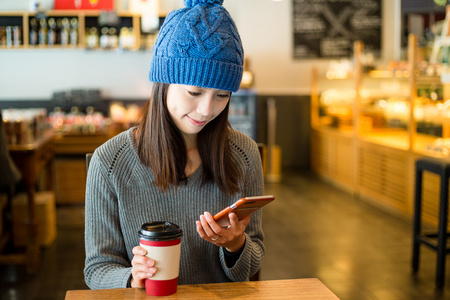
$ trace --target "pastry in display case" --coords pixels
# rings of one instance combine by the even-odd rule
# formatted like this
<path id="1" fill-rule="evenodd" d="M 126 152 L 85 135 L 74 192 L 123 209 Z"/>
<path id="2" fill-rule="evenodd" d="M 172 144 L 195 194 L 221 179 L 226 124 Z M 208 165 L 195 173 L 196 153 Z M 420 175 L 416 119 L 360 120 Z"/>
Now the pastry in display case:
<path id="1" fill-rule="evenodd" d="M 444 107 L 450 103 L 444 104 L 443 100 L 433 100 L 426 98 L 422 97 L 418 97 L 415 101 L 414 110 L 414 118 L 416 121 L 416 129 L 417 133 L 425 134 L 440 137 L 442 137 L 443 131 L 443 120 L 446 108 Z"/>
<path id="2" fill-rule="evenodd" d="M 427 145 L 426 150 L 426 154 L 427 154 L 434 157 L 449 157 L 450 155 L 450 138 L 437 138 L 432 142 Z"/>
<path id="3" fill-rule="evenodd" d="M 329 89 L 322 92 L 320 96 L 320 110 L 319 115 L 321 124 L 342 129 L 352 129 L 353 117 L 352 105 L 355 100 L 356 94 L 354 89 L 346 88 L 340 89 Z"/>
<path id="4" fill-rule="evenodd" d="M 79 134 L 83 135 L 106 134 L 111 121 L 100 112 L 96 112 L 92 106 L 87 107 L 85 112 L 80 111 L 75 105 L 68 113 L 62 111 L 60 107 L 56 107 L 53 111 L 49 113 L 48 121 L 56 135 L 72 135 Z"/>
<path id="5" fill-rule="evenodd" d="M 30 144 L 38 140 L 45 135 L 46 132 L 50 129 L 47 122 L 47 110 L 44 108 L 33 108 L 21 109 L 11 108 L 2 110 L 2 114 L 3 118 L 7 141 L 8 145 L 17 145 Z"/>
<path id="6" fill-rule="evenodd" d="M 406 134 L 412 122 L 414 122 L 414 131 L 419 134 L 443 137 L 443 120 L 445 112 L 447 106 L 443 94 L 443 86 L 438 75 L 445 68 L 424 62 L 416 64 L 415 77 L 411 79 L 411 68 L 403 61 L 397 61 L 362 74 L 357 78 L 351 77 L 358 72 L 348 70 L 348 64 L 332 62 L 324 77 L 319 82 L 316 91 L 318 95 L 318 117 L 319 123 L 314 125 L 333 127 L 339 129 L 351 129 L 353 125 L 358 127 L 358 131 L 367 135 L 382 130 L 387 135 L 389 130 L 395 133 L 402 129 Z M 358 124 L 355 124 L 355 113 L 358 114 Z"/>

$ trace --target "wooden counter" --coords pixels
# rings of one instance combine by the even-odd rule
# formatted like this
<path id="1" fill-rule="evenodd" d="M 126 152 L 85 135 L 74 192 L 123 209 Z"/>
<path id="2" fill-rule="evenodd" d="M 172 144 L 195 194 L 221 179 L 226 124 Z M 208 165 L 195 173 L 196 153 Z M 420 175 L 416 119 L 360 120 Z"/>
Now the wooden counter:
<path id="1" fill-rule="evenodd" d="M 259 300 L 270 299 L 312 299 L 316 300 L 335 299 L 339 299 L 336 295 L 327 288 L 319 279 L 313 278 L 307 279 L 278 280 L 264 281 L 239 282 L 225 283 L 204 284 L 192 285 L 180 285 L 176 294 L 158 298 L 165 299 L 241 299 L 255 299 Z M 137 299 L 154 299 L 159 297 L 146 295 L 145 289 L 131 288 L 125 289 L 93 290 L 82 290 L 68 291 L 64 300 L 103 300 L 122 299 L 126 300 Z"/>
<path id="2" fill-rule="evenodd" d="M 328 128 L 319 127 L 311 129 L 311 166 L 313 171 L 329 182 L 381 208 L 397 215 L 412 217 L 413 213 L 413 202 L 415 182 L 415 163 L 417 159 L 424 157 L 432 157 L 449 160 L 449 157 L 439 156 L 427 152 L 426 148 L 435 138 L 422 134 L 417 134 L 413 147 L 409 147 L 406 135 L 398 131 L 372 133 L 350 138 L 346 133 Z M 438 226 L 438 211 L 440 179 L 436 174 L 425 172 L 423 178 L 423 204 L 422 217 L 429 225 Z"/>

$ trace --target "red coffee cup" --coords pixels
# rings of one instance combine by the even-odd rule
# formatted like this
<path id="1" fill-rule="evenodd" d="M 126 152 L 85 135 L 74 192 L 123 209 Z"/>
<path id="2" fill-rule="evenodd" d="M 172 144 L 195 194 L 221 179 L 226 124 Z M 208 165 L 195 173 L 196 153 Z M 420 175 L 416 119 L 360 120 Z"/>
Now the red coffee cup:
<path id="1" fill-rule="evenodd" d="M 164 221 L 152 222 L 143 224 L 139 232 L 140 246 L 147 250 L 146 256 L 154 260 L 157 270 L 153 277 L 145 280 L 145 287 L 147 295 L 158 296 L 166 296 L 176 293 L 179 271 L 181 248 L 181 238 L 183 233 L 179 226 L 173 223 Z"/>

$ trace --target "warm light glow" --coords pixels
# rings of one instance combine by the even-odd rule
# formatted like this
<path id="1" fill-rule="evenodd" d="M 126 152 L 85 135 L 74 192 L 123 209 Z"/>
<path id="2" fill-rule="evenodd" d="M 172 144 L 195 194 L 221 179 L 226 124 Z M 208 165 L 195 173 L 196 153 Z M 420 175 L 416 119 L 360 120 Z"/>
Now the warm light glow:
<path id="1" fill-rule="evenodd" d="M 380 70 L 373 70 L 369 72 L 370 76 L 374 78 L 391 78 L 393 75 L 394 74 L 390 71 Z"/>

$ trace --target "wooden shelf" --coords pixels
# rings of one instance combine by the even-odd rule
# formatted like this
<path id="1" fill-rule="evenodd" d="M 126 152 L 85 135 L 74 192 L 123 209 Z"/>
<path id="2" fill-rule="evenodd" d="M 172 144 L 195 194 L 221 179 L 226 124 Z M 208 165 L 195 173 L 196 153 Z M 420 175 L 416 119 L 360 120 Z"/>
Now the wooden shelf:
<path id="1" fill-rule="evenodd" d="M 84 16 L 98 16 L 102 13 L 114 13 L 121 17 L 127 17 L 140 16 L 140 14 L 134 12 L 124 11 L 115 11 L 93 10 L 47 10 L 43 12 L 47 16 L 65 16 L 69 17 Z M 20 17 L 27 16 L 34 16 L 39 12 L 25 11 L 18 10 L 16 11 L 0 11 L 0 16 L 16 16 Z"/>
<path id="2" fill-rule="evenodd" d="M 66 17 L 71 18 L 75 17 L 78 18 L 78 44 L 76 48 L 70 45 L 66 46 L 55 45 L 55 46 L 42 45 L 32 46 L 29 45 L 29 36 L 30 28 L 29 19 L 36 16 L 38 12 L 22 11 L 0 11 L 0 18 L 5 17 L 18 17 L 22 19 L 21 45 L 8 47 L 6 46 L 0 46 L 0 50 L 34 49 L 32 50 L 51 49 L 61 50 L 70 49 L 86 49 L 85 41 L 86 23 L 86 18 L 97 17 L 106 11 L 96 10 L 48 10 L 44 12 L 47 17 Z M 113 11 L 120 18 L 131 18 L 132 20 L 133 33 L 135 42 L 135 46 L 131 49 L 126 50 L 137 50 L 141 48 L 141 15 L 137 13 L 126 11 Z"/>

